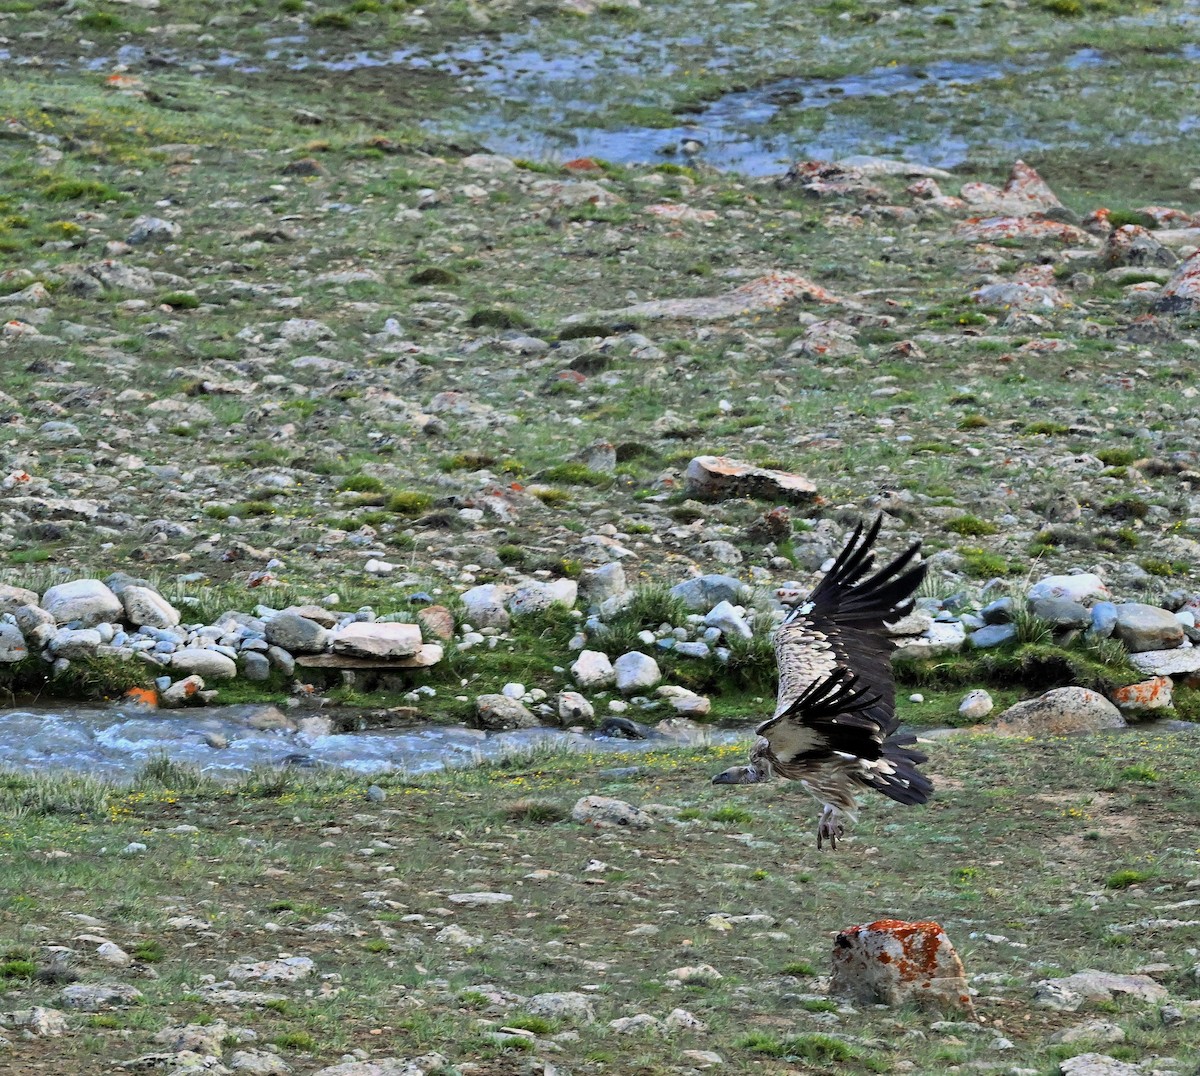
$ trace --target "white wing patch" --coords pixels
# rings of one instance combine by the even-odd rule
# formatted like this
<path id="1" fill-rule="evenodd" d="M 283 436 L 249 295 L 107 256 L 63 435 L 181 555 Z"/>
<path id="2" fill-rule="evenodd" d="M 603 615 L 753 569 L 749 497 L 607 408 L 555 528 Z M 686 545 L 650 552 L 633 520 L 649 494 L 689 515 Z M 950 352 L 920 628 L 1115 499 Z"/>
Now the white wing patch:
<path id="1" fill-rule="evenodd" d="M 826 747 L 827 743 L 825 737 L 815 730 L 792 719 L 772 718 L 758 726 L 756 732 L 768 740 L 775 757 L 784 762 L 788 761 L 803 753 Z"/>

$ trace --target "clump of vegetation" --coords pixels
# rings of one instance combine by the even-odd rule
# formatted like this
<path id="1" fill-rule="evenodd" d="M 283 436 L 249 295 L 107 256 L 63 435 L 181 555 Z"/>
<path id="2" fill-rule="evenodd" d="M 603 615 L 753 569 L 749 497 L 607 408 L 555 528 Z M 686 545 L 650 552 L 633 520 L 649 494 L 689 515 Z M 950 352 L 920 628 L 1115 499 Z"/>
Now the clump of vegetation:
<path id="1" fill-rule="evenodd" d="M 409 275 L 408 280 L 410 284 L 421 286 L 447 286 L 459 283 L 459 277 L 450 270 L 435 266 L 430 266 L 415 271 Z"/>
<path id="2" fill-rule="evenodd" d="M 561 482 L 573 485 L 585 485 L 597 487 L 609 487 L 613 482 L 612 476 L 594 470 L 579 462 L 567 462 L 552 466 L 542 473 L 542 478 L 547 481 L 554 482 Z"/>
<path id="3" fill-rule="evenodd" d="M 568 816 L 567 810 L 559 803 L 545 799 L 531 798 L 523 798 L 505 805 L 503 811 L 505 817 L 512 821 L 540 824 L 551 824 L 565 820 Z"/>
<path id="4" fill-rule="evenodd" d="M 1133 869 L 1122 869 L 1111 874 L 1105 881 L 1106 888 L 1115 889 L 1126 888 L 1143 883 L 1151 879 L 1153 875 L 1149 872 Z"/>
<path id="5" fill-rule="evenodd" d="M 520 329 L 526 329 L 533 326 L 532 320 L 522 313 L 504 307 L 490 307 L 474 310 L 466 320 L 466 324 L 472 328 L 493 328 L 505 330 Z"/>
<path id="6" fill-rule="evenodd" d="M 1139 454 L 1133 449 L 1122 447 L 1107 447 L 1096 452 L 1096 457 L 1108 467 L 1127 467 L 1139 458 Z"/>
<path id="7" fill-rule="evenodd" d="M 946 529 L 959 535 L 973 537 L 991 535 L 998 533 L 999 528 L 994 524 L 970 514 L 967 514 L 947 521 L 945 525 Z"/>
<path id="8" fill-rule="evenodd" d="M 384 483 L 377 477 L 364 474 L 352 474 L 342 479 L 338 486 L 339 491 L 350 492 L 378 492 L 384 490 Z"/>
<path id="9" fill-rule="evenodd" d="M 389 511 L 395 514 L 405 516 L 417 516 L 429 509 L 432 505 L 433 499 L 430 495 L 415 491 L 397 491 L 388 498 L 386 506 Z"/>

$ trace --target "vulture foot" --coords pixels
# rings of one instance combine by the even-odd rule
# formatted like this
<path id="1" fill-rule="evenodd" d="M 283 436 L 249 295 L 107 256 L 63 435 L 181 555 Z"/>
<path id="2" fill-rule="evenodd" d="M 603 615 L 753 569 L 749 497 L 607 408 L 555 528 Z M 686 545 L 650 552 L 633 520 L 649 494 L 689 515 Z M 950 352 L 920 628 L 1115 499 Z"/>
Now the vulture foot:
<path id="1" fill-rule="evenodd" d="M 825 804 L 821 813 L 817 833 L 817 850 L 822 850 L 824 841 L 828 840 L 831 849 L 836 850 L 838 839 L 844 837 L 844 827 L 838 816 L 837 809 L 829 804 Z"/>

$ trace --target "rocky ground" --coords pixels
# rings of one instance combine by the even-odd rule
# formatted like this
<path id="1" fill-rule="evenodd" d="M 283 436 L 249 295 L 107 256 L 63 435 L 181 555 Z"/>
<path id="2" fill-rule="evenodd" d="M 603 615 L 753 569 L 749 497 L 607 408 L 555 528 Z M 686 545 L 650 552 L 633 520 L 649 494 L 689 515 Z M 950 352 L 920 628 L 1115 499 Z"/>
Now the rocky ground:
<path id="1" fill-rule="evenodd" d="M 859 519 L 883 512 L 884 553 L 921 539 L 930 570 L 915 617 L 899 627 L 902 716 L 923 727 L 981 723 L 1019 739 L 936 741 L 937 804 L 907 815 L 875 803 L 845 855 L 811 863 L 809 814 L 782 788 L 736 803 L 703 786 L 721 751 L 639 757 L 636 775 L 563 760 L 423 782 L 260 779 L 225 793 L 167 767 L 124 792 L 10 776 L 6 924 L 11 1072 L 92 1072 L 185 1048 L 237 1072 L 321 1071 L 349 1052 L 416 1059 L 410 1071 L 675 1072 L 721 1062 L 736 1071 L 1048 1071 L 1179 1072 L 1194 1030 L 1196 931 L 1185 910 L 1196 882 L 1191 734 L 1172 724 L 1068 743 L 1059 733 L 1198 716 L 1200 549 L 1195 365 L 1200 328 L 1198 183 L 1167 88 L 1188 72 L 1188 3 L 1135 14 L 1082 2 L 1000 15 L 1012 42 L 1047 48 L 1071 13 L 1070 49 L 1106 49 L 1154 101 L 1103 162 L 1078 147 L 1020 161 L 972 157 L 950 172 L 875 157 L 803 162 L 756 180 L 711 169 L 688 147 L 658 165 L 522 160 L 428 127 L 476 69 L 406 68 L 403 80 L 320 65 L 353 49 L 494 47 L 530 21 L 523 7 L 283 4 L 271 13 L 145 3 L 45 9 L 0 2 L 0 423 L 0 680 L 14 696 L 120 696 L 147 706 L 265 699 L 298 712 L 346 703 L 384 724 L 468 720 L 486 727 L 601 724 L 627 735 L 691 736 L 696 721 L 758 719 L 774 688 L 769 636 L 785 602 L 808 590 Z M 979 1022 L 849 1008 L 827 995 L 829 934 L 884 914 L 941 919 L 965 957 Z M 884 62 L 876 21 L 931 63 L 956 25 L 979 27 L 990 11 L 892 13 L 867 3 L 813 9 L 822 33 L 845 34 L 847 69 Z M 566 819 L 576 798 L 595 791 L 653 805 L 644 831 L 597 831 Z M 591 33 L 632 39 L 671 13 L 580 4 Z M 1151 977 L 1121 990 L 1036 987 L 1090 968 Z M 678 76 L 677 109 L 738 85 L 716 68 Z M 1090 136 L 1129 117 L 1082 93 L 1070 122 Z M 577 17 L 539 11 L 536 32 L 566 42 Z M 182 1074 L 219 1064 L 178 1056 L 133 1064 Z M 115 994 L 62 994 L 74 974 Z M 1018 79 L 995 92 L 1050 104 Z M 311 69 L 271 57 L 290 38 Z M 1071 1057 L 1099 1050 L 1117 1059 L 1089 1071 Z M 512 804 L 532 789 L 550 805 Z"/>
<path id="2" fill-rule="evenodd" d="M 353 1076 L 609 1073 L 971 1072 L 1129 1076 L 1193 1071 L 1198 1010 L 1195 734 L 1112 732 L 1108 736 L 1006 739 L 958 734 L 928 743 L 937 797 L 927 808 L 904 808 L 874 796 L 836 854 L 814 850 L 816 806 L 800 789 L 777 784 L 734 790 L 708 784 L 739 748 L 675 750 L 625 758 L 539 755 L 447 777 L 361 779 L 277 773 L 218 787 L 166 763 L 149 767 L 130 788 L 113 788 L 85 778 L 8 777 L 3 785 L 5 892 L 1 1071 L 8 1073 L 290 1073 Z M 843 962 L 831 985 L 835 933 L 885 917 L 940 921 L 966 969 L 931 1010 L 856 1000 Z"/>

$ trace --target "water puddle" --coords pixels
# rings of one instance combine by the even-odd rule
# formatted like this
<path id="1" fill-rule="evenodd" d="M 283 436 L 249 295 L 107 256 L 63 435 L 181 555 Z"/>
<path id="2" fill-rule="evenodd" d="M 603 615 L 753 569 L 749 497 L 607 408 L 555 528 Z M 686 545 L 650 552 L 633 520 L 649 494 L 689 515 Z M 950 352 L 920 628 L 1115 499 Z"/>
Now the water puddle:
<path id="1" fill-rule="evenodd" d="M 423 773 L 475 764 L 544 745 L 567 751 L 596 752 L 637 752 L 678 743 L 665 738 L 637 741 L 568 733 L 551 727 L 491 734 L 458 726 L 425 726 L 309 736 L 301 732 L 254 728 L 251 720 L 274 708 L 257 706 L 228 706 L 161 714 L 114 709 L 14 710 L 0 712 L 0 766 L 26 772 L 75 771 L 112 779 L 126 779 L 148 761 L 165 756 L 215 777 L 233 778 L 259 767 L 334 767 L 365 775 L 392 772 Z M 703 731 L 704 743 L 732 743 L 745 735 L 732 730 L 712 729 Z"/>
<path id="2" fill-rule="evenodd" d="M 454 78 L 460 91 L 445 114 L 423 122 L 429 133 L 459 141 L 471 137 L 494 153 L 557 162 L 588 155 L 620 164 L 696 160 L 710 166 L 754 176 L 777 174 L 798 158 L 840 158 L 859 153 L 886 155 L 950 169 L 971 158 L 1009 157 L 1084 145 L 1088 136 L 1063 119 L 1050 126 L 1004 102 L 1015 94 L 1035 101 L 1039 94 L 1073 92 L 1085 97 L 1099 90 L 1084 77 L 1088 71 L 1121 66 L 1121 57 L 1085 46 L 1063 57 L 1042 53 L 1002 59 L 963 59 L 883 66 L 832 78 L 796 76 L 725 94 L 666 127 L 618 122 L 645 109 L 666 117 L 663 78 L 684 81 L 695 66 L 716 73 L 804 64 L 769 43 L 713 42 L 708 34 L 686 31 L 669 39 L 635 30 L 616 38 L 606 31 L 568 40 L 547 37 L 535 18 L 526 32 L 470 41 L 441 51 L 423 52 L 417 47 L 337 53 L 299 33 L 267 39 L 260 53 L 215 50 L 203 56 L 127 43 L 111 54 L 80 59 L 86 69 L 189 67 L 192 71 L 369 73 L 384 85 L 393 78 L 398 87 L 416 71 L 434 72 Z M 1200 113 L 1188 112 L 1173 120 L 1141 118 L 1105 133 L 1110 146 L 1149 145 L 1192 132 L 1200 123 Z M 830 64 L 847 51 L 845 41 L 823 37 L 812 41 L 811 52 Z M 885 114 L 875 105 L 855 114 L 837 107 L 854 100 L 895 102 Z M 1200 63 L 1200 46 L 1188 44 L 1163 59 Z M 989 97 L 973 89 L 1006 80 L 1011 84 Z M 1064 79 L 1078 81 L 1072 90 L 1058 88 Z"/>

